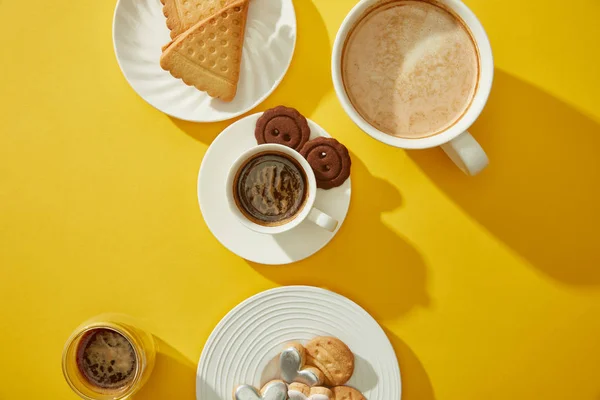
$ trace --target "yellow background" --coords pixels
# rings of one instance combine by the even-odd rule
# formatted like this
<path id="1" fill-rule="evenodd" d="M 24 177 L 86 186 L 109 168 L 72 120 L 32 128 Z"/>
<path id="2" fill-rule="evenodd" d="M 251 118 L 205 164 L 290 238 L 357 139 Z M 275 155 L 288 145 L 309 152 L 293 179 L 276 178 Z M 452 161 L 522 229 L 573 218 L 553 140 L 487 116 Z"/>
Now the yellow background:
<path id="1" fill-rule="evenodd" d="M 296 265 L 276 268 L 251 264 L 223 249 L 204 224 L 196 199 L 196 173 L 209 144 L 229 122 L 203 125 L 175 121 L 149 106 L 132 91 L 119 70 L 112 50 L 111 29 L 114 0 L 0 0 L 0 399 L 75 399 L 61 376 L 60 357 L 64 341 L 80 322 L 100 312 L 116 311 L 142 318 L 165 343 L 152 379 L 136 399 L 195 399 L 194 372 L 205 340 L 223 315 L 244 298 L 266 289 L 285 284 L 308 284 L 330 288 L 360 303 L 382 324 L 396 349 L 402 369 L 405 400 L 600 400 L 600 261 L 597 229 L 600 222 L 600 69 L 599 0 L 467 0 L 488 31 L 496 57 L 496 78 L 489 104 L 472 131 L 489 153 L 492 166 L 475 179 L 463 176 L 439 150 L 407 152 L 380 144 L 361 132 L 343 112 L 332 89 L 329 68 L 331 46 L 338 27 L 355 0 L 295 0 L 298 22 L 298 43 L 292 66 L 280 87 L 256 112 L 282 103 L 296 107 L 350 147 L 353 157 L 353 197 L 349 217 L 336 238 L 322 252 Z"/>

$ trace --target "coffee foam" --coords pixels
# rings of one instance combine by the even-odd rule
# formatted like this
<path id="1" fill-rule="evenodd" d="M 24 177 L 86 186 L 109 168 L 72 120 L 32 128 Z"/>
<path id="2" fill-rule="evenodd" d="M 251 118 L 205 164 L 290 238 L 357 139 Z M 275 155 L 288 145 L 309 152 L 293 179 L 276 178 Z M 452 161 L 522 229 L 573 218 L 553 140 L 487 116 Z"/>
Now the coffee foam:
<path id="1" fill-rule="evenodd" d="M 119 333 L 108 329 L 97 329 L 86 334 L 79 346 L 77 363 L 81 372 L 88 382 L 94 386 L 99 393 L 110 393 L 121 390 L 131 384 L 135 376 L 137 364 L 137 358 L 132 345 L 129 340 Z"/>
<path id="2" fill-rule="evenodd" d="M 453 125 L 468 108 L 474 95 L 479 75 L 479 63 L 476 45 L 467 29 L 458 18 L 436 4 L 427 1 L 409 0 L 387 1 L 369 11 L 353 29 L 346 43 L 342 64 L 344 84 L 351 101 L 359 113 L 370 123 L 385 133 L 406 138 L 421 138 L 439 133 Z"/>
<path id="3" fill-rule="evenodd" d="M 301 210 L 306 202 L 308 192 L 307 181 L 304 171 L 300 165 L 292 158 L 283 153 L 275 152 L 264 152 L 250 158 L 239 170 L 234 181 L 234 199 L 239 210 L 251 221 L 262 226 L 277 226 L 282 225 L 294 219 Z"/>

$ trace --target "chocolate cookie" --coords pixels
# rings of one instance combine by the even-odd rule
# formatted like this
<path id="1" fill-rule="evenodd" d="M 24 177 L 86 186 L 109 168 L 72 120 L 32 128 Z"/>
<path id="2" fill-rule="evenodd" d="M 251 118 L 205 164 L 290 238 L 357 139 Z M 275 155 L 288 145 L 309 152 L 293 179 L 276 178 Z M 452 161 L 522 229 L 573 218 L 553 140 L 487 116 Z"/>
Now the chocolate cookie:
<path id="1" fill-rule="evenodd" d="M 346 147 L 335 139 L 329 138 L 319 137 L 308 142 L 304 145 L 300 152 L 307 160 L 311 166 L 315 174 L 318 188 L 329 189 L 342 185 L 350 176 L 351 160 L 349 153 Z"/>
<path id="2" fill-rule="evenodd" d="M 295 109 L 282 106 L 267 110 L 257 121 L 255 135 L 258 144 L 262 144 L 271 143 L 284 145 L 298 151 L 300 151 L 310 137 L 310 130 L 307 120 Z"/>

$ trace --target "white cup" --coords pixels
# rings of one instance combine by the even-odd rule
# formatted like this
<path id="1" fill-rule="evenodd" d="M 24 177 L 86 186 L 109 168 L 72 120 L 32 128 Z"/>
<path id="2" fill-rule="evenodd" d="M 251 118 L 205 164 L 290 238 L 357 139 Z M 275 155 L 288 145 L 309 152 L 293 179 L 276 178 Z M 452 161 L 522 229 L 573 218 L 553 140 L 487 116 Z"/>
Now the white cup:
<path id="1" fill-rule="evenodd" d="M 316 179 L 314 173 L 307 160 L 294 150 L 288 147 L 277 144 L 265 144 L 256 146 L 239 156 L 231 167 L 228 176 L 226 184 L 226 192 L 227 198 L 231 211 L 243 225 L 252 230 L 264 234 L 279 234 L 290 230 L 296 227 L 307 219 L 322 228 L 331 232 L 335 231 L 338 221 L 314 207 L 317 191 Z M 274 226 L 264 226 L 256 223 L 247 218 L 240 210 L 234 197 L 234 187 L 238 173 L 245 165 L 248 160 L 262 153 L 269 154 L 278 153 L 282 153 L 296 161 L 298 165 L 302 168 L 306 177 L 306 200 L 301 208 L 292 219 L 283 224 Z"/>
<path id="2" fill-rule="evenodd" d="M 488 99 L 492 86 L 494 71 L 493 57 L 490 42 L 483 27 L 473 12 L 461 0 L 437 0 L 442 4 L 452 10 L 464 23 L 470 31 L 478 48 L 480 67 L 478 85 L 471 105 L 461 118 L 452 126 L 440 133 L 426 138 L 413 139 L 401 138 L 384 133 L 367 122 L 355 109 L 350 101 L 343 84 L 342 75 L 342 56 L 347 36 L 353 27 L 368 9 L 382 0 L 361 0 L 350 12 L 343 22 L 339 30 L 333 47 L 332 64 L 332 76 L 336 93 L 345 111 L 356 124 L 365 132 L 374 138 L 389 145 L 406 149 L 422 149 L 440 146 L 461 170 L 470 175 L 475 175 L 485 168 L 489 162 L 487 155 L 479 144 L 467 131 L 480 115 Z"/>

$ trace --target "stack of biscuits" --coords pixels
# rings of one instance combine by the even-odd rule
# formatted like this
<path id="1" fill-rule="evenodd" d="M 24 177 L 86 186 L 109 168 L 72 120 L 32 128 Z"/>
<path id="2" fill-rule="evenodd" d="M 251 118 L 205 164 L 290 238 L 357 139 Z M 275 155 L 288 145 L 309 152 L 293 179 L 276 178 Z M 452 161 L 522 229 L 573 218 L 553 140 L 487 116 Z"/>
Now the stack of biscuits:
<path id="1" fill-rule="evenodd" d="M 228 102 L 232 101 L 236 95 L 239 78 L 246 22 L 250 0 L 162 0 L 163 10 L 167 20 L 167 25 L 171 32 L 171 42 L 164 46 L 160 62 L 161 67 L 169 72 L 175 77 L 181 79 L 187 84 L 207 93 L 212 97 Z"/>
<path id="2" fill-rule="evenodd" d="M 344 385 L 350 380 L 354 372 L 354 355 L 345 343 L 335 337 L 316 337 L 305 345 L 295 342 L 287 344 L 279 356 L 279 363 L 281 379 L 269 382 L 260 390 L 248 385 L 241 385 L 235 388 L 232 400 L 366 400 L 360 391 L 352 387 Z"/>

